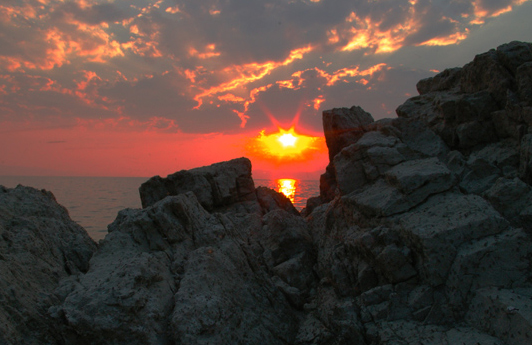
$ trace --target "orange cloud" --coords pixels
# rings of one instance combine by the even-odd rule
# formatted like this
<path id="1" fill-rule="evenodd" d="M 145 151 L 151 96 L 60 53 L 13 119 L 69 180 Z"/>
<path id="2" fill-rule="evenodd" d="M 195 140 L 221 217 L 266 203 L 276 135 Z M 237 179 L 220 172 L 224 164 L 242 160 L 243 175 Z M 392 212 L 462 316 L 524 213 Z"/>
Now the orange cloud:
<path id="1" fill-rule="evenodd" d="M 387 65 L 384 63 L 380 63 L 364 70 L 360 71 L 359 66 L 352 67 L 348 68 L 343 68 L 335 71 L 331 73 L 329 73 L 316 67 L 308 69 L 301 71 L 294 72 L 292 76 L 304 82 L 303 73 L 309 71 L 315 71 L 319 77 L 326 79 L 326 86 L 332 86 L 341 81 L 344 82 L 348 82 L 345 78 L 349 77 L 366 76 L 370 76 L 379 71 L 383 69 Z M 296 81 L 291 81 L 293 85 Z M 287 84 L 289 82 L 284 82 Z"/>
<path id="2" fill-rule="evenodd" d="M 170 14 L 175 14 L 181 12 L 181 11 L 177 5 L 173 7 L 170 7 L 166 8 L 165 12 L 172 13 Z"/>
<path id="3" fill-rule="evenodd" d="M 238 97 L 232 94 L 229 93 L 222 96 L 218 96 L 218 99 L 222 101 L 229 102 L 237 103 L 241 103 L 245 102 L 245 99 L 241 97 Z"/>
<path id="4" fill-rule="evenodd" d="M 411 6 L 409 15 L 404 22 L 387 30 L 380 30 L 381 22 L 374 21 L 369 17 L 361 18 L 353 11 L 346 19 L 347 26 L 344 26 L 336 32 L 331 31 L 331 35 L 328 43 L 333 44 L 340 41 L 340 37 L 348 42 L 339 48 L 342 51 L 351 51 L 361 49 L 370 48 L 374 50 L 376 54 L 393 52 L 401 48 L 406 37 L 416 31 L 416 14 L 414 8 Z"/>
<path id="5" fill-rule="evenodd" d="M 457 32 L 454 34 L 447 36 L 434 38 L 424 42 L 423 42 L 417 45 L 419 46 L 444 46 L 454 44 L 456 44 L 463 40 L 465 40 L 468 36 L 469 31 L 467 28 L 462 32 Z"/>
<path id="6" fill-rule="evenodd" d="M 325 102 L 326 99 L 325 98 L 323 95 L 321 95 L 316 98 L 312 100 L 312 103 L 315 110 L 318 111 L 320 107 L 321 103 Z"/>
<path id="7" fill-rule="evenodd" d="M 221 55 L 221 53 L 215 51 L 216 47 L 215 44 L 209 44 L 205 46 L 204 52 L 200 52 L 191 46 L 188 51 L 189 55 L 193 57 L 197 57 L 200 59 L 206 59 L 219 56 Z"/>
<path id="8" fill-rule="evenodd" d="M 504 13 L 509 12 L 513 10 L 513 6 L 518 6 L 529 0 L 512 0 L 510 5 L 506 7 L 501 9 L 491 10 L 486 8 L 482 6 L 482 0 L 476 0 L 471 3 L 474 9 L 473 15 L 475 16 L 471 19 L 470 24 L 480 25 L 485 23 L 485 19 L 492 17 L 496 17 Z"/>
<path id="9" fill-rule="evenodd" d="M 310 45 L 306 47 L 292 50 L 289 55 L 285 60 L 280 62 L 270 61 L 263 63 L 250 63 L 242 65 L 234 65 L 226 68 L 221 72 L 225 75 L 234 76 L 228 81 L 209 88 L 194 96 L 194 100 L 198 102 L 198 104 L 195 109 L 199 108 L 203 103 L 204 98 L 245 86 L 252 82 L 263 78 L 277 68 L 291 64 L 294 60 L 302 59 L 304 55 L 313 50 L 312 46 Z"/>

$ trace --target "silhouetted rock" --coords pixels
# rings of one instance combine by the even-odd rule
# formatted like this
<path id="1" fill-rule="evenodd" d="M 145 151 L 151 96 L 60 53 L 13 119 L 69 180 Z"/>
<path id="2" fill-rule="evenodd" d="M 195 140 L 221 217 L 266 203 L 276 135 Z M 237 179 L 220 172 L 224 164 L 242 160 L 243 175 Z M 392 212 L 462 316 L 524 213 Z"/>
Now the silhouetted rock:
<path id="1" fill-rule="evenodd" d="M 139 189 L 143 208 L 153 205 L 158 201 L 169 195 L 176 195 L 190 191 L 194 192 L 200 202 L 208 211 L 238 202 L 252 201 L 256 200 L 254 183 L 251 176 L 251 162 L 246 158 L 239 158 L 233 160 L 195 169 L 179 171 L 164 178 L 156 176 L 141 185 Z"/>
<path id="2" fill-rule="evenodd" d="M 0 185 L 0 344 L 48 344 L 61 343 L 62 335 L 47 311 L 49 307 L 58 303 L 65 297 L 61 292 L 54 291 L 60 286 L 60 281 L 86 272 L 89 268 L 89 260 L 96 249 L 96 245 L 82 228 L 70 219 L 67 210 L 57 203 L 52 192 L 20 186 L 10 190 Z"/>

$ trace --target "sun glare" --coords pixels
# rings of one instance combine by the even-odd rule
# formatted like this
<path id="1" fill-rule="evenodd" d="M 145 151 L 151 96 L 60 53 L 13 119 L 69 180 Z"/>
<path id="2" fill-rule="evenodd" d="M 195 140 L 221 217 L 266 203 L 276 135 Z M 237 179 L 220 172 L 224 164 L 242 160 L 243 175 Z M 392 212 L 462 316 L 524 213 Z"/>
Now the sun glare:
<path id="1" fill-rule="evenodd" d="M 297 180 L 293 179 L 292 179 L 278 179 L 277 182 L 278 192 L 284 194 L 294 205 L 295 199 L 296 186 Z"/>
<path id="2" fill-rule="evenodd" d="M 267 134 L 264 129 L 258 136 L 248 141 L 246 147 L 246 151 L 254 157 L 267 160 L 281 162 L 308 161 L 315 153 L 322 152 L 326 150 L 325 142 L 323 137 L 316 137 L 304 135 L 296 132 L 293 126 L 288 130 L 280 128 L 278 132 Z"/>
<path id="3" fill-rule="evenodd" d="M 295 146 L 297 139 L 294 135 L 290 133 L 286 133 L 286 134 L 281 135 L 278 139 L 284 147 L 291 146 Z"/>

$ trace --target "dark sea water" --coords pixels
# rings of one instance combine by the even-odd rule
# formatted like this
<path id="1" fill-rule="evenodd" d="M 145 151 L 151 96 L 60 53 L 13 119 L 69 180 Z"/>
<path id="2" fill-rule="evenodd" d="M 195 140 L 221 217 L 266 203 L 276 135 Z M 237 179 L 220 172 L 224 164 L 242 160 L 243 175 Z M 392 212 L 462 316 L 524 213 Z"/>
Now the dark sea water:
<path id="1" fill-rule="evenodd" d="M 97 241 L 104 238 L 107 233 L 107 225 L 113 222 L 119 210 L 127 208 L 142 208 L 138 191 L 139 186 L 149 178 L 141 177 L 54 177 L 16 176 L 0 176 L 0 184 L 6 187 L 13 188 L 20 184 L 50 191 L 54 194 L 58 202 L 67 208 L 72 219 L 85 228 L 89 235 Z M 294 205 L 300 210 L 306 206 L 306 200 L 310 197 L 319 195 L 319 182 L 298 180 L 295 186 Z M 276 180 L 255 179 L 255 186 L 263 186 L 278 190 Z"/>

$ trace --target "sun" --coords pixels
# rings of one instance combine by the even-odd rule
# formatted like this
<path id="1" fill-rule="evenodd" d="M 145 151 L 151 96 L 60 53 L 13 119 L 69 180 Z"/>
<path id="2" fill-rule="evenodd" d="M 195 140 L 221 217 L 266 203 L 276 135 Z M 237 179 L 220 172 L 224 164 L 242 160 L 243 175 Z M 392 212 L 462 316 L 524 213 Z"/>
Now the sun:
<path id="1" fill-rule="evenodd" d="M 246 146 L 247 153 L 254 157 L 259 158 L 264 160 L 275 161 L 279 163 L 286 162 L 306 161 L 312 159 L 313 154 L 325 151 L 325 145 L 324 138 L 305 135 L 297 132 L 293 126 L 287 130 L 279 127 L 277 132 L 266 134 L 266 130 L 262 130 L 258 136 L 249 140 Z"/>
<path id="2" fill-rule="evenodd" d="M 297 137 L 296 137 L 291 133 L 286 133 L 282 135 L 278 138 L 278 139 L 284 147 L 293 146 L 295 146 L 296 140 L 297 142 Z"/>

